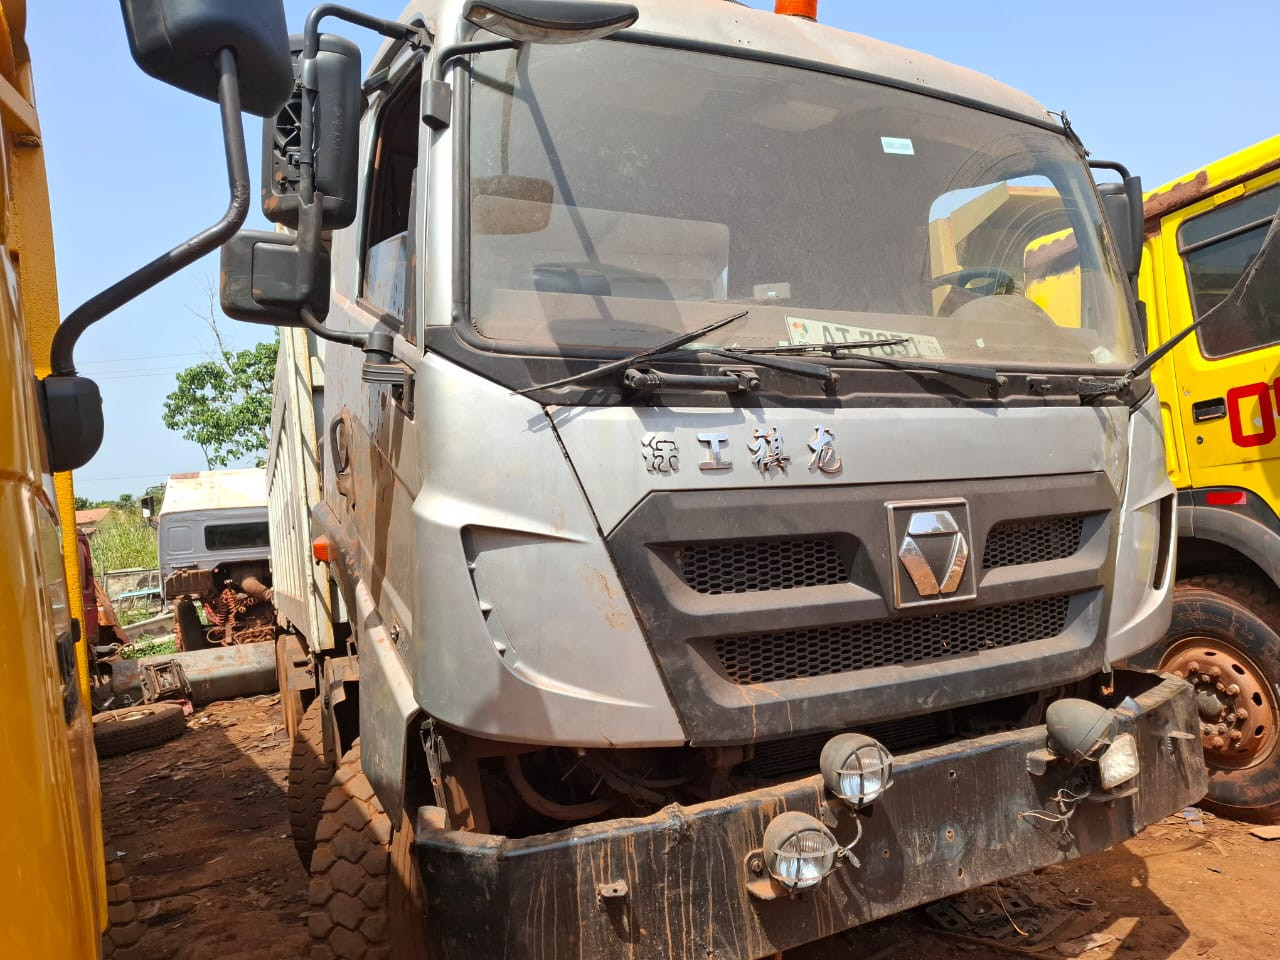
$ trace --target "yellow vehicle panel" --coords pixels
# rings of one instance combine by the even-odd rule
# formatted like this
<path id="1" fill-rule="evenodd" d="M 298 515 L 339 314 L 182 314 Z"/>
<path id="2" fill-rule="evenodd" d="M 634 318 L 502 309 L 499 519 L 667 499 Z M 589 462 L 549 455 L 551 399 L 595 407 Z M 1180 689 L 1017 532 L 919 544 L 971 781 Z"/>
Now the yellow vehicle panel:
<path id="1" fill-rule="evenodd" d="M 1198 333 L 1190 335 L 1153 371 L 1166 411 L 1170 476 L 1179 488 L 1229 486 L 1246 488 L 1267 499 L 1273 509 L 1280 505 L 1280 435 L 1280 343 L 1249 343 L 1247 336 L 1234 341 L 1210 321 Z M 1275 137 L 1219 161 L 1196 174 L 1149 194 L 1145 205 L 1147 241 L 1139 294 L 1149 306 L 1149 342 L 1154 346 L 1176 335 L 1196 320 L 1197 303 L 1201 311 L 1230 292 L 1227 244 L 1244 244 L 1266 232 L 1263 226 L 1241 235 L 1256 216 L 1274 216 L 1280 201 L 1280 137 Z M 1222 210 L 1225 216 L 1206 217 Z"/>
<path id="2" fill-rule="evenodd" d="M 0 737 L 5 789 L 0 794 L 0 822 L 4 822 L 4 869 L 0 871 L 0 940 L 6 956 L 60 960 L 98 957 L 106 916 L 98 776 L 88 709 L 87 645 L 83 640 L 72 647 L 71 618 L 83 619 L 73 524 L 59 525 L 59 516 L 72 517 L 73 502 L 70 478 L 44 476 L 44 446 L 34 388 L 34 357 L 46 358 L 58 317 L 47 185 L 27 49 L 23 40 L 26 17 L 25 0 L 0 0 L 0 122 L 4 133 L 0 164 L 0 401 L 7 414 L 0 426 L 0 528 L 5 561 L 0 567 Z"/>

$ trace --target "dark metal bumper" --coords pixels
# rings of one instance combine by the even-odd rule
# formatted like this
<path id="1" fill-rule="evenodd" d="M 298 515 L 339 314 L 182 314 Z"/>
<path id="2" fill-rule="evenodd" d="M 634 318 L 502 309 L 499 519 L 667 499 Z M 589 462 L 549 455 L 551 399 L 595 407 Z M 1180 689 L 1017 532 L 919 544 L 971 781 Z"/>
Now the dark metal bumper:
<path id="1" fill-rule="evenodd" d="M 822 818 L 828 800 L 820 775 L 696 806 L 671 806 L 648 818 L 605 821 L 542 836 L 515 840 L 441 830 L 436 808 L 421 808 L 415 845 L 423 876 L 433 957 L 453 960 L 590 958 L 640 960 L 754 960 L 960 891 L 1109 847 L 1203 796 L 1207 785 L 1191 688 L 1179 680 L 1155 677 L 1136 699 L 1144 711 L 1132 723 L 1142 760 L 1136 791 L 1122 798 L 1079 804 L 1066 829 L 1020 813 L 1057 809 L 1051 800 L 1072 774 L 1057 762 L 1038 776 L 1028 771 L 1028 756 L 1044 748 L 1045 730 L 1039 726 L 898 756 L 893 786 L 869 812 L 862 812 L 863 834 L 854 851 L 861 865 L 842 864 L 817 888 L 797 897 L 762 900 L 748 892 L 750 853 L 759 849 L 767 823 L 784 810 L 799 810 Z M 853 814 L 841 811 L 835 833 L 844 844 L 854 836 Z"/>

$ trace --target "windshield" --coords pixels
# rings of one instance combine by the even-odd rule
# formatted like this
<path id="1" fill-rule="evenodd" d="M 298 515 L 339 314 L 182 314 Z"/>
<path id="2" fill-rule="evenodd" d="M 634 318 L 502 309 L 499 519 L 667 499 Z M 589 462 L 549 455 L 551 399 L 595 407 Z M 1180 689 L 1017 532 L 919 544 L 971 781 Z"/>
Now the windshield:
<path id="1" fill-rule="evenodd" d="M 750 304 L 750 316 L 708 339 L 740 348 L 893 338 L 906 341 L 874 348 L 875 354 L 1003 365 L 1128 366 L 1136 358 L 1124 281 L 1105 247 L 1101 216 L 1086 168 L 1067 140 L 1050 131 L 906 91 L 778 65 L 611 40 L 569 46 L 532 46 L 481 54 L 472 63 L 470 252 L 471 324 L 495 349 L 525 352 L 642 348 L 704 325 L 738 304 Z"/>

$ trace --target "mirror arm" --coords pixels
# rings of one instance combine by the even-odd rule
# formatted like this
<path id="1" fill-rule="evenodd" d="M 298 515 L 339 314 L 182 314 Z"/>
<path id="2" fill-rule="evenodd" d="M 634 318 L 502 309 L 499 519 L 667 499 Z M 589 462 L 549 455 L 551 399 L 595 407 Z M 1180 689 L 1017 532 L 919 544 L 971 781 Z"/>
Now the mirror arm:
<path id="1" fill-rule="evenodd" d="M 312 8 L 305 22 L 301 67 L 302 102 L 298 158 L 299 170 L 299 193 L 304 204 L 310 204 L 314 197 L 315 172 L 313 119 L 318 88 L 314 74 L 314 64 L 319 52 L 319 24 L 325 17 L 334 17 L 373 31 L 385 36 L 422 47 L 429 45 L 429 35 L 424 27 L 375 17 L 337 4 L 325 3 Z"/>
<path id="2" fill-rule="evenodd" d="M 1143 210 L 1143 194 L 1140 178 L 1133 176 L 1124 164 L 1114 161 L 1092 159 L 1088 161 L 1089 168 L 1112 170 L 1121 177 L 1129 204 L 1129 215 L 1131 236 L 1137 241 L 1144 237 L 1145 224 Z"/>
<path id="3" fill-rule="evenodd" d="M 452 107 L 452 90 L 444 80 L 444 72 L 450 62 L 460 57 L 475 53 L 517 48 L 520 44 L 516 41 L 507 39 L 484 41 L 464 41 L 440 49 L 431 64 L 429 76 L 424 85 L 422 108 L 422 121 L 433 130 L 443 130 L 449 125 Z"/>
<path id="4" fill-rule="evenodd" d="M 88 327 L 148 289 L 221 245 L 235 233 L 245 221 L 250 205 L 250 183 L 237 74 L 236 55 L 230 48 L 223 48 L 216 54 L 215 61 L 219 76 L 219 93 L 226 158 L 231 197 L 227 211 L 218 222 L 172 249 L 96 295 L 70 313 L 58 327 L 51 346 L 51 376 L 71 376 L 75 374 L 74 349 L 79 338 Z"/>

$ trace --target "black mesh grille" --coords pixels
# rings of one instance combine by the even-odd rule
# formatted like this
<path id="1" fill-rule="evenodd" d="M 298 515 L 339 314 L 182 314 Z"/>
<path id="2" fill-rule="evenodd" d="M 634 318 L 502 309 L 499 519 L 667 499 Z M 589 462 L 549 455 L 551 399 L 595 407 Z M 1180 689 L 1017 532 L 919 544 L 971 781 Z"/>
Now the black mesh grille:
<path id="1" fill-rule="evenodd" d="M 1019 603 L 902 620 L 887 620 L 717 639 L 713 646 L 728 677 L 738 684 L 768 683 L 927 660 L 1009 646 L 1057 636 L 1065 629 L 1069 596 L 1060 596 Z"/>
<path id="2" fill-rule="evenodd" d="M 747 541 L 691 545 L 677 548 L 676 559 L 683 579 L 687 585 L 700 593 L 713 595 L 774 590 L 842 583 L 849 579 L 846 567 L 834 540 L 802 539 Z"/>
<path id="3" fill-rule="evenodd" d="M 1084 520 L 1082 516 L 1004 522 L 993 527 L 988 536 L 983 559 L 983 569 L 989 569 L 1063 559 L 1076 553 L 1080 549 Z"/>
<path id="4" fill-rule="evenodd" d="M 818 772 L 821 749 L 833 735 L 831 731 L 763 743 L 755 745 L 749 768 L 757 777 L 768 779 L 801 771 Z M 858 731 L 874 738 L 894 752 L 902 752 L 936 744 L 948 738 L 952 729 L 949 713 L 942 712 L 881 723 L 865 724 L 858 727 Z"/>

